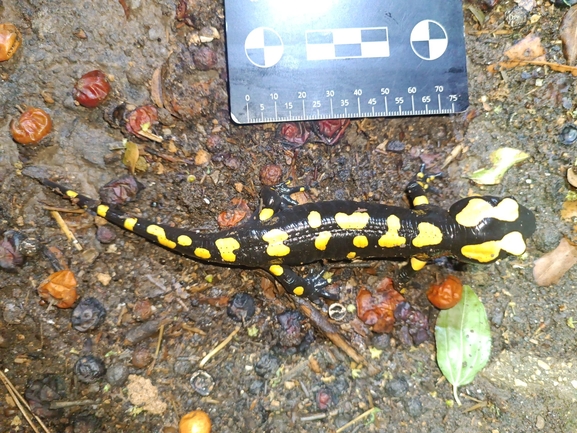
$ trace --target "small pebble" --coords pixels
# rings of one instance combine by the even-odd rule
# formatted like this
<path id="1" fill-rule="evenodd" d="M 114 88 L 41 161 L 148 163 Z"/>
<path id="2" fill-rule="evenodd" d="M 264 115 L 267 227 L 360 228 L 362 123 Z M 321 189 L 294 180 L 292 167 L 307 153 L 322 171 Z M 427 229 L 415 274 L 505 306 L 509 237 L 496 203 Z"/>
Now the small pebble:
<path id="1" fill-rule="evenodd" d="M 122 386 L 125 384 L 129 374 L 129 370 L 128 367 L 121 363 L 115 363 L 108 368 L 106 372 L 106 379 L 109 384 L 113 386 Z"/>
<path id="2" fill-rule="evenodd" d="M 524 26 L 527 22 L 529 18 L 529 12 L 521 6 L 515 6 L 510 10 L 506 13 L 505 18 L 506 23 L 513 29 L 519 29 Z"/>
<path id="3" fill-rule="evenodd" d="M 406 145 L 402 142 L 398 140 L 390 140 L 386 145 L 386 151 L 394 153 L 400 153 L 404 152 Z"/>
<path id="4" fill-rule="evenodd" d="M 255 373 L 260 376 L 265 378 L 269 378 L 273 376 L 279 369 L 281 364 L 279 358 L 272 354 L 265 352 L 261 357 L 256 363 L 254 367 Z"/>
<path id="5" fill-rule="evenodd" d="M 152 362 L 153 358 L 152 354 L 148 347 L 144 345 L 138 345 L 133 352 L 132 361 L 132 365 L 137 368 L 144 368 Z"/>
<path id="6" fill-rule="evenodd" d="M 385 384 L 385 393 L 390 397 L 396 398 L 404 396 L 408 392 L 409 386 L 407 381 L 404 377 L 400 377 L 391 380 Z"/>
<path id="7" fill-rule="evenodd" d="M 96 237 L 99 242 L 103 244 L 109 244 L 113 242 L 116 238 L 116 233 L 114 229 L 108 225 L 101 225 L 103 226 L 99 226 L 97 230 Z"/>
<path id="8" fill-rule="evenodd" d="M 412 418 L 417 418 L 421 416 L 423 412 L 423 409 L 422 404 L 419 398 L 417 397 L 412 397 L 403 401 L 403 404 L 406 411 Z"/>
<path id="9" fill-rule="evenodd" d="M 565 125 L 562 129 L 559 136 L 561 143 L 567 146 L 573 145 L 577 140 L 577 125 L 569 123 Z"/>

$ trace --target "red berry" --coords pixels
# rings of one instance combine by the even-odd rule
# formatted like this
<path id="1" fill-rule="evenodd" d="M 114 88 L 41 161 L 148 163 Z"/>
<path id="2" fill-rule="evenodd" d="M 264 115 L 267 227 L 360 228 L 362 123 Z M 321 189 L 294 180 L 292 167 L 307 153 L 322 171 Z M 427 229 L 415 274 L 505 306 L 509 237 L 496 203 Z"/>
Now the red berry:
<path id="1" fill-rule="evenodd" d="M 10 128 L 13 139 L 20 144 L 35 144 L 42 140 L 45 136 L 49 134 L 52 128 L 52 122 L 48 113 L 41 109 L 32 107 L 30 107 L 25 111 L 24 111 L 18 119 L 11 121 Z"/>
<path id="2" fill-rule="evenodd" d="M 78 81 L 74 87 L 73 94 L 74 99 L 81 105 L 88 108 L 94 108 L 101 104 L 107 97 L 111 89 L 111 87 L 104 73 L 99 70 L 94 70 L 83 75 Z"/>

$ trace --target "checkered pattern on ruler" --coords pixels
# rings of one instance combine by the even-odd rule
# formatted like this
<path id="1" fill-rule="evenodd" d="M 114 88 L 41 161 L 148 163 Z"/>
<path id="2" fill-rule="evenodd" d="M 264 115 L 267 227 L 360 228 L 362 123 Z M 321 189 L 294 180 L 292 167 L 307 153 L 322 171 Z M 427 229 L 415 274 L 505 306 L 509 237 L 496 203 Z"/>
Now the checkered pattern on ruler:
<path id="1" fill-rule="evenodd" d="M 372 27 L 370 28 L 348 28 L 321 30 L 310 30 L 306 31 L 306 44 L 307 60 L 328 60 L 354 58 L 368 58 L 389 57 L 390 52 L 387 27 Z"/>

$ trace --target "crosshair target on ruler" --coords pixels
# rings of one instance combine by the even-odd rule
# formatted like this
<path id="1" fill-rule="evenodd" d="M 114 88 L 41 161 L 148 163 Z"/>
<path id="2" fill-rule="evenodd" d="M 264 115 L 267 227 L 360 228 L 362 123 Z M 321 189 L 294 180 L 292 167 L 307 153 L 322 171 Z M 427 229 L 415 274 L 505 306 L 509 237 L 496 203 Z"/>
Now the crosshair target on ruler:
<path id="1" fill-rule="evenodd" d="M 281 59 L 284 49 L 282 39 L 278 33 L 272 29 L 264 27 L 260 27 L 251 31 L 247 36 L 245 40 L 245 52 L 249 61 L 257 67 L 266 68 L 273 66 Z"/>
<path id="2" fill-rule="evenodd" d="M 448 39 L 447 34 L 442 25 L 432 20 L 425 20 L 418 23 L 413 29 L 410 36 L 411 46 L 415 54 L 422 59 L 430 61 L 440 58 L 446 50 L 448 45 Z"/>

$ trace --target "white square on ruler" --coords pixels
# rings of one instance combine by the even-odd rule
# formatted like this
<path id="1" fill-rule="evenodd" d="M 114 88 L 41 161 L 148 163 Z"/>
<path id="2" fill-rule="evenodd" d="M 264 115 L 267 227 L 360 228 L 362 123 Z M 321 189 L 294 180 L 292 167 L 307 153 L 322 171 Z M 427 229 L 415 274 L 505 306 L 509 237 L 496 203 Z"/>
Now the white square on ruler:
<path id="1" fill-rule="evenodd" d="M 307 44 L 306 46 L 307 56 L 307 60 L 328 60 L 335 59 L 335 48 L 333 44 Z"/>
<path id="2" fill-rule="evenodd" d="M 361 29 L 357 28 L 344 28 L 340 29 L 333 29 L 333 44 L 358 44 L 362 42 L 361 35 Z"/>
<path id="3" fill-rule="evenodd" d="M 388 41 L 374 41 L 372 42 L 365 42 L 361 43 L 361 57 L 390 57 L 390 52 L 389 45 Z"/>

